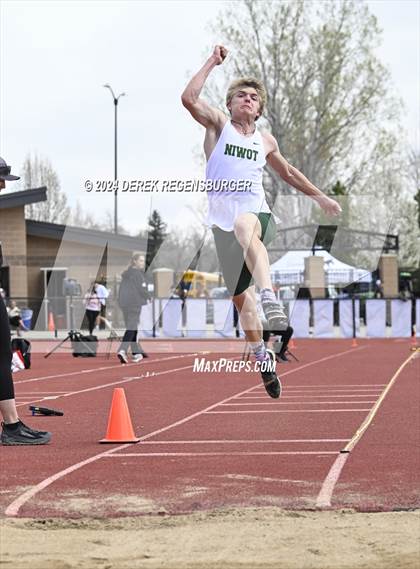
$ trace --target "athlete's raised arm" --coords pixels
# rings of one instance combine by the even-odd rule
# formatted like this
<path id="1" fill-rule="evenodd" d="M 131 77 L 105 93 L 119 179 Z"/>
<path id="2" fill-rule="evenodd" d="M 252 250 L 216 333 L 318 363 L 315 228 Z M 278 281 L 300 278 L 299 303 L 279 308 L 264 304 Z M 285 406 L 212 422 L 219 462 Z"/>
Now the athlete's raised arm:
<path id="1" fill-rule="evenodd" d="M 265 131 L 264 136 L 265 145 L 268 152 L 266 158 L 267 162 L 276 172 L 282 179 L 295 188 L 315 200 L 328 215 L 338 215 L 342 210 L 338 202 L 326 195 L 312 183 L 296 168 L 291 165 L 280 153 L 277 142 L 273 136 L 269 133 Z"/>
<path id="2" fill-rule="evenodd" d="M 196 121 L 207 128 L 223 128 L 226 117 L 223 112 L 210 106 L 207 102 L 200 98 L 200 94 L 207 78 L 209 74 L 215 66 L 220 65 L 226 57 L 228 51 L 222 46 L 217 44 L 212 54 L 200 70 L 195 74 L 186 87 L 181 98 L 183 104 L 188 110 Z"/>

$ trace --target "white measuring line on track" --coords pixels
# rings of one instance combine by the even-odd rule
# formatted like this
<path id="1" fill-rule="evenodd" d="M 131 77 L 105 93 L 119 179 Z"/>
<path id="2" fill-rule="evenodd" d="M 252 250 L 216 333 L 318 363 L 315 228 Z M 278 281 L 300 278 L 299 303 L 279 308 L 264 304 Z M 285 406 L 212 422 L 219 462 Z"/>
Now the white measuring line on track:
<path id="1" fill-rule="evenodd" d="M 328 395 L 307 395 L 309 396 L 301 395 L 297 396 L 291 395 L 283 395 L 287 392 L 285 388 L 281 397 L 282 402 L 285 399 L 296 399 L 300 400 L 305 398 L 312 399 L 328 398 L 332 397 L 337 398 L 364 398 L 375 395 L 373 394 L 359 394 L 353 395 L 349 394 L 341 395 L 334 394 Z M 267 400 L 267 396 L 261 395 L 262 396 L 246 397 L 238 398 L 238 401 L 246 401 L 250 400 L 259 399 Z M 257 403 L 250 403 L 253 404 L 259 404 Z"/>
<path id="2" fill-rule="evenodd" d="M 16 404 L 16 407 L 21 407 L 28 404 L 50 400 L 55 400 L 61 397 L 67 397 L 87 392 L 106 388 L 140 379 L 145 379 L 171 372 L 178 371 L 192 367 L 192 364 L 183 368 L 176 368 L 169 370 L 165 370 L 162 372 L 154 372 L 150 374 L 148 369 L 144 374 L 137 376 L 132 376 L 127 378 L 123 378 L 114 382 L 112 382 L 76 391 L 69 391 L 60 393 L 60 395 L 53 395 L 41 397 L 30 401 L 20 402 Z M 177 356 L 163 359 L 162 361 L 187 357 L 186 354 L 182 356 Z M 188 354 L 194 356 L 198 354 Z M 16 398 L 20 397 L 18 394 Z"/>
<path id="3" fill-rule="evenodd" d="M 162 452 L 140 453 L 123 453 L 115 455 L 108 455 L 107 458 L 132 457 L 185 457 L 228 456 L 259 456 L 282 455 L 337 455 L 337 451 L 242 451 L 233 451 L 225 452 L 221 451 L 215 452 Z"/>
<path id="4" fill-rule="evenodd" d="M 154 359 L 150 360 L 150 358 L 141 360 L 141 364 L 137 363 L 126 364 L 122 365 L 121 363 L 109 366 L 106 366 L 98 368 L 91 368 L 74 372 L 70 372 L 48 376 L 45 376 L 17 381 L 13 381 L 15 385 L 21 385 L 27 383 L 49 379 L 53 379 L 65 377 L 69 377 L 81 374 L 93 373 L 110 369 L 120 368 L 126 368 L 140 365 L 143 367 L 149 364 L 154 364 L 175 359 L 196 356 L 207 352 L 198 352 L 196 353 L 192 353 L 173 356 L 169 356 L 165 358 Z"/>
<path id="5" fill-rule="evenodd" d="M 362 404 L 375 403 L 376 399 L 372 400 L 362 401 L 359 400 L 355 401 L 309 401 L 302 402 L 294 401 L 284 402 L 281 397 L 279 401 L 270 401 L 246 403 L 239 402 L 235 403 L 225 403 L 220 406 L 231 406 L 235 407 L 240 406 L 257 406 L 261 405 L 265 406 L 270 405 L 318 405 L 329 404 L 327 405 L 336 404 L 356 404 L 354 403 Z"/>
<path id="6" fill-rule="evenodd" d="M 365 383 L 363 384 L 335 384 L 332 386 L 333 388 L 340 387 L 346 388 L 347 387 L 383 387 L 387 385 L 385 384 L 373 384 Z M 300 385 L 294 384 L 288 386 L 288 389 L 307 388 L 328 388 L 329 386 L 325 384 L 319 385 L 314 385 L 310 384 L 306 385 Z"/>
<path id="7" fill-rule="evenodd" d="M 400 374 L 409 362 L 416 357 L 416 353 L 414 353 L 406 359 L 393 376 L 382 392 L 375 405 L 371 408 L 369 413 L 345 448 L 340 453 L 331 467 L 324 481 L 316 501 L 316 508 L 327 508 L 331 507 L 332 496 L 337 482 L 351 451 L 360 439 L 371 423 L 384 399 Z"/>
<path id="8" fill-rule="evenodd" d="M 46 391 L 21 391 L 15 396 L 17 397 L 21 396 L 34 395 L 51 394 L 59 394 L 68 393 L 68 390 L 64 390 L 56 391 L 58 390 L 50 391 L 52 390 L 48 390 Z"/>
<path id="9" fill-rule="evenodd" d="M 147 441 L 143 441 L 142 445 L 176 444 L 228 444 L 273 444 L 296 443 L 314 443 L 337 442 L 349 442 L 351 439 L 270 439 L 263 440 L 259 439 L 251 440 L 253 439 L 240 440 L 236 439 L 230 440 L 205 440 L 169 440 Z"/>
<path id="10" fill-rule="evenodd" d="M 295 410 L 297 409 L 289 410 L 291 409 L 283 410 L 245 410 L 223 411 L 209 411 L 204 414 L 247 414 L 270 413 L 320 413 L 343 412 L 356 412 L 369 411 L 370 409 L 361 408 L 359 409 L 307 409 Z"/>
<path id="11" fill-rule="evenodd" d="M 383 391 L 380 389 L 325 389 L 325 394 L 329 395 L 330 394 L 334 395 L 336 393 L 341 393 L 346 394 L 346 392 L 356 393 L 362 393 L 360 394 L 366 393 L 366 395 L 380 393 Z M 319 393 L 322 391 L 318 390 L 314 391 L 310 389 L 302 390 L 294 390 L 290 392 L 297 393 Z M 288 385 L 288 391 L 290 388 Z"/>
<path id="12" fill-rule="evenodd" d="M 12 501 L 5 511 L 5 515 L 11 517 L 17 516 L 22 506 L 41 491 L 60 479 L 73 472 L 98 460 L 130 447 L 132 443 L 127 443 L 97 454 L 89 458 L 74 464 L 48 477 L 22 494 Z M 162 428 L 156 430 L 140 438 L 140 442 L 146 440 L 161 433 L 185 423 L 215 408 L 222 403 L 228 402 L 236 397 L 256 389 L 259 385 L 250 388 L 216 403 Z M 290 375 L 316 364 L 326 361 L 351 353 L 365 349 L 367 346 L 360 347 L 351 349 L 328 356 L 319 359 L 296 368 L 285 373 L 282 376 Z"/>
<path id="13" fill-rule="evenodd" d="M 386 383 L 335 383 L 329 386 L 324 383 L 321 385 L 314 385 L 310 384 L 306 385 L 298 385 L 294 383 L 293 385 L 288 385 L 286 389 L 298 389 L 302 388 L 307 389 L 311 389 L 314 387 L 322 387 L 327 390 L 330 386 L 332 389 L 336 389 L 338 387 L 384 387 L 386 386 Z"/>
<path id="14" fill-rule="evenodd" d="M 118 385 L 129 383 L 133 381 L 137 381 L 141 379 L 146 379 L 180 371 L 192 368 L 193 364 L 192 364 L 178 368 L 173 368 L 169 370 L 165 370 L 160 372 L 155 372 L 150 375 L 144 375 L 136 376 L 125 378 L 112 382 L 93 387 L 87 388 L 81 390 L 68 392 L 61 395 L 53 396 L 49 396 L 37 399 L 33 401 L 16 404 L 16 407 L 20 407 L 29 403 L 32 403 L 40 401 L 53 400 L 63 397 L 69 397 L 80 394 L 98 390 Z"/>

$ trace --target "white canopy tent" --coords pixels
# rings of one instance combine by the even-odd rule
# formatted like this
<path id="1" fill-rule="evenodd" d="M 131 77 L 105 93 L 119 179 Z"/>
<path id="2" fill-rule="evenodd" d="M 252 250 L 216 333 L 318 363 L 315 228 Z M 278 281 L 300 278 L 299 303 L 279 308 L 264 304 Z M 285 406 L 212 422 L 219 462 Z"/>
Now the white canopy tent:
<path id="1" fill-rule="evenodd" d="M 312 256 L 312 251 L 305 250 L 303 251 L 290 251 L 270 266 L 270 271 L 272 280 L 281 284 L 298 284 L 303 282 L 305 263 L 304 259 L 309 256 Z M 356 268 L 337 259 L 327 252 L 322 250 L 316 250 L 314 255 L 324 257 L 324 264 L 327 280 L 327 284 L 349 284 L 355 282 L 371 282 L 371 272 L 365 269 Z"/>

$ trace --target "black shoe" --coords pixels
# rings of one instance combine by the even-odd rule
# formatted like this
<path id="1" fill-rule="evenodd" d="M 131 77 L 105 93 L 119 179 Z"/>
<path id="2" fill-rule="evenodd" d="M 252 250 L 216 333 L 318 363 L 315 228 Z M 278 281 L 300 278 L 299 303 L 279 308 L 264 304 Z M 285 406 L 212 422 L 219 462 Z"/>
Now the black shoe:
<path id="1" fill-rule="evenodd" d="M 276 361 L 280 363 L 283 362 L 290 362 L 290 359 L 283 353 L 280 353 L 276 354 Z"/>
<path id="2" fill-rule="evenodd" d="M 275 398 L 279 398 L 281 394 L 281 384 L 275 370 L 275 356 L 272 350 L 266 350 L 269 356 L 270 360 L 266 360 L 270 365 L 266 371 L 263 366 L 261 373 L 261 376 L 266 390 L 270 397 Z M 274 363 L 274 372 L 272 367 L 271 367 Z"/>
<path id="3" fill-rule="evenodd" d="M 20 425 L 22 428 L 24 430 L 30 434 L 34 436 L 40 436 L 51 435 L 51 433 L 44 431 L 35 430 L 29 427 L 22 422 L 20 420 Z"/>
<path id="4" fill-rule="evenodd" d="M 270 330 L 277 331 L 285 331 L 288 327 L 288 319 L 281 305 L 276 301 L 272 301 L 262 301 L 261 303 L 264 314 L 269 326 Z"/>
<path id="5" fill-rule="evenodd" d="M 18 428 L 10 429 L 7 424 L 3 423 L 2 424 L 1 443 L 4 445 L 40 445 L 47 444 L 51 438 L 51 433 L 44 431 L 37 431 L 27 426 L 19 420 Z"/>

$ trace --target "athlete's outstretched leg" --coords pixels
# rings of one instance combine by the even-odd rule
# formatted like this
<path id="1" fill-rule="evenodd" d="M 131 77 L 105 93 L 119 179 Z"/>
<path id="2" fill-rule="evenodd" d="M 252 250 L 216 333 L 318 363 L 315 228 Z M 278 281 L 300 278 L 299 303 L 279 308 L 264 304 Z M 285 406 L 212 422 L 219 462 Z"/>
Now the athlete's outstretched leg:
<path id="1" fill-rule="evenodd" d="M 244 330 L 246 338 L 260 365 L 261 374 L 267 393 L 274 398 L 278 398 L 281 393 L 281 385 L 275 370 L 275 357 L 272 351 L 266 349 L 262 336 L 262 326 L 257 311 L 254 285 L 243 292 L 233 297 L 233 301 L 238 311 L 241 324 Z"/>
<path id="2" fill-rule="evenodd" d="M 288 327 L 288 320 L 274 293 L 271 281 L 268 254 L 265 246 L 261 239 L 262 235 L 262 229 L 261 222 L 255 214 L 251 213 L 242 214 L 236 219 L 234 228 L 235 236 L 243 251 L 246 266 L 253 277 L 261 292 L 261 304 L 266 318 L 271 329 L 284 330 Z"/>

